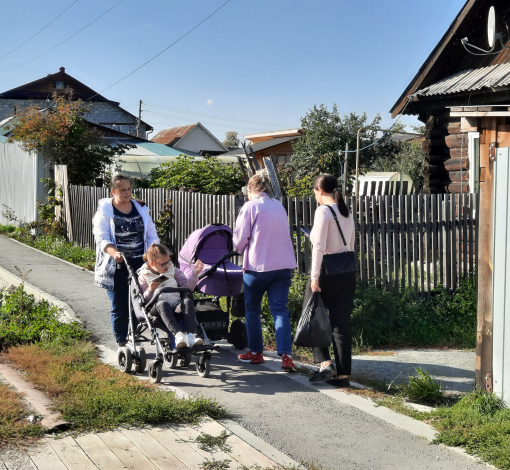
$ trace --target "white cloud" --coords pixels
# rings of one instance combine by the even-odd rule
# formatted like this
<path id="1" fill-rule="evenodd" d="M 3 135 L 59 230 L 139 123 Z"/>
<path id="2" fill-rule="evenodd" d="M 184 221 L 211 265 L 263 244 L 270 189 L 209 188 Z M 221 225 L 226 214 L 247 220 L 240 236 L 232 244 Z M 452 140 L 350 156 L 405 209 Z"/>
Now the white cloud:
<path id="1" fill-rule="evenodd" d="M 213 104 L 213 100 L 212 99 L 208 99 L 207 101 L 207 105 L 211 106 Z"/>

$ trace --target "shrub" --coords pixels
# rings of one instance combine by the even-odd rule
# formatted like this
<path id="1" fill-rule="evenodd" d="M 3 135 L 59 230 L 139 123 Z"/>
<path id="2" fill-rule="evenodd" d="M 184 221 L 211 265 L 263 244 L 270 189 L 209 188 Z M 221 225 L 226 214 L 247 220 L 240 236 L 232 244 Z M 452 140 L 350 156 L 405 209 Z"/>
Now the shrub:
<path id="1" fill-rule="evenodd" d="M 150 174 L 151 186 L 155 188 L 167 188 L 171 190 L 177 190 L 217 195 L 234 194 L 239 193 L 245 184 L 240 168 L 236 165 L 232 164 L 223 164 L 215 157 L 209 157 L 198 160 L 192 157 L 184 156 L 180 156 L 173 162 L 165 163 L 159 168 L 153 169 Z"/>
<path id="2" fill-rule="evenodd" d="M 401 297 L 370 285 L 363 287 L 358 283 L 351 320 L 352 335 L 359 350 L 365 350 L 371 346 L 413 346 L 440 345 L 463 347 L 474 347 L 476 327 L 476 283 L 467 278 L 460 281 L 460 286 L 454 294 L 450 294 L 447 290 L 440 286 L 433 290 L 431 299 L 415 298 L 411 291 L 406 291 Z M 305 286 L 308 276 L 296 274 L 293 278 L 289 294 L 289 311 L 293 333 L 301 315 Z M 269 342 L 274 342 L 274 326 L 266 294 L 262 302 L 261 314 L 265 339 Z"/>

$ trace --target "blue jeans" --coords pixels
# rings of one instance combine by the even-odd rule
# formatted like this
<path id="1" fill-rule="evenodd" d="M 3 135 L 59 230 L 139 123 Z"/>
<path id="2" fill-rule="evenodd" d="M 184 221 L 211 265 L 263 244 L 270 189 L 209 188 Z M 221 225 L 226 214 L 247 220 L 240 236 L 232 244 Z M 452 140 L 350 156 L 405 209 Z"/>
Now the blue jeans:
<path id="1" fill-rule="evenodd" d="M 247 333 L 250 350 L 255 353 L 263 351 L 263 343 L 261 319 L 261 303 L 264 293 L 267 292 L 271 312 L 274 322 L 278 355 L 291 354 L 291 328 L 288 308 L 287 307 L 289 290 L 291 283 L 292 274 L 290 269 L 284 269 L 265 272 L 245 271 L 244 276 L 244 291 L 246 315 Z"/>
<path id="2" fill-rule="evenodd" d="M 129 296 L 128 273 L 125 263 L 121 263 L 117 268 L 114 275 L 114 290 L 106 290 L 111 303 L 111 309 L 110 313 L 112 330 L 117 343 L 126 342 L 127 338 L 129 322 Z M 138 269 L 144 261 L 133 260 L 129 260 L 133 269 Z M 138 323 L 135 316 L 133 316 L 133 325 L 135 328 Z"/>

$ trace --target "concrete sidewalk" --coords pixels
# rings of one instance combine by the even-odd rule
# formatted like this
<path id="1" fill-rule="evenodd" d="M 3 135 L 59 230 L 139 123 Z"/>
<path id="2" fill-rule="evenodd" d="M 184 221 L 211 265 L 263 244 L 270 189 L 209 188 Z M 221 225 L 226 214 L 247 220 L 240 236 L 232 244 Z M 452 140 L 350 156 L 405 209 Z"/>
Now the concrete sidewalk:
<path id="1" fill-rule="evenodd" d="M 399 425 L 402 416 L 387 410 L 383 413 L 367 400 L 349 395 L 328 386 L 313 386 L 299 374 L 285 374 L 278 372 L 279 364 L 269 361 L 261 367 L 236 361 L 235 351 L 226 348 L 213 356 L 211 376 L 207 379 L 200 378 L 191 369 L 164 370 L 162 385 L 176 387 L 190 395 L 199 395 L 216 399 L 234 414 L 236 422 L 256 436 L 295 460 L 314 461 L 323 465 L 323 469 L 431 469 L 474 470 L 480 468 L 480 463 L 443 446 L 430 446 L 429 436 L 419 431 L 413 432 L 410 427 L 415 423 L 426 426 L 408 418 L 405 425 Z M 115 344 L 111 335 L 109 317 L 109 303 L 104 290 L 93 287 L 92 274 L 0 236 L 0 266 L 15 274 L 17 265 L 23 271 L 32 270 L 27 281 L 66 303 L 94 334 L 96 341 L 114 350 Z M 355 359 L 354 372 L 358 366 Z M 149 349 L 149 361 L 152 353 Z"/>

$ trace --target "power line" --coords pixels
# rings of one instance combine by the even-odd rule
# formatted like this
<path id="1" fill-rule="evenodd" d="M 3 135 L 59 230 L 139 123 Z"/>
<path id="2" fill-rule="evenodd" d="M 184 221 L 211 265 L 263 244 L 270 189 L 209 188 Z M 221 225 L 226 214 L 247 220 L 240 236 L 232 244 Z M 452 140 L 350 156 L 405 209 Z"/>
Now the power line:
<path id="1" fill-rule="evenodd" d="M 210 18 L 220 10 L 232 0 L 228 0 L 224 3 L 203 20 L 171 44 L 147 61 L 111 85 L 87 99 L 89 100 L 109 89 L 127 78 L 139 70 L 162 54 L 192 32 Z"/>
<path id="2" fill-rule="evenodd" d="M 235 130 L 231 127 L 224 127 L 224 129 L 214 129 L 208 126 L 207 125 L 207 130 L 212 131 L 225 133 L 226 131 L 230 131 Z M 151 121 L 151 125 L 156 124 L 164 126 L 169 126 L 174 124 L 169 124 L 169 122 L 159 122 Z M 246 127 L 236 126 L 237 129 L 250 129 L 252 128 Z M 179 119 L 181 118 L 176 118 Z"/>
<path id="3" fill-rule="evenodd" d="M 230 125 L 233 126 L 247 128 L 255 126 L 265 126 L 266 128 L 272 126 L 271 124 L 264 124 L 260 123 L 256 124 L 244 121 L 237 121 L 232 119 L 228 121 L 233 123 Z M 168 117 L 189 122 L 190 118 L 179 116 L 171 115 L 160 113 L 154 111 L 144 110 L 145 113 L 151 114 L 159 116 Z M 213 123 L 213 125 L 220 125 L 224 123 Z M 243 125 L 244 124 L 249 124 L 249 126 Z M 226 125 L 228 123 L 225 123 L 225 127 Z"/>
<path id="4" fill-rule="evenodd" d="M 21 47 L 27 43 L 43 31 L 53 23 L 60 17 L 65 13 L 75 4 L 80 0 L 75 0 L 73 3 L 62 12 L 49 23 L 21 44 L 7 53 L 0 57 L 0 60 L 7 56 Z"/>
<path id="5" fill-rule="evenodd" d="M 87 28 L 93 24 L 109 12 L 124 0 L 119 0 L 119 1 L 91 22 L 69 37 L 55 46 L 39 55 L 25 62 L 11 68 L 0 71 L 1 72 L 6 72 L 27 64 L 37 59 L 50 52 L 71 39 Z"/>
<path id="6" fill-rule="evenodd" d="M 289 126 L 286 124 L 282 124 L 266 123 L 246 120 L 231 118 L 222 117 L 218 116 L 201 113 L 194 112 L 166 106 L 148 102 L 144 101 L 143 103 L 146 105 L 179 112 L 199 116 L 206 117 L 214 119 L 230 121 L 237 122 L 241 122 L 250 124 L 254 124 L 274 126 Z"/>

